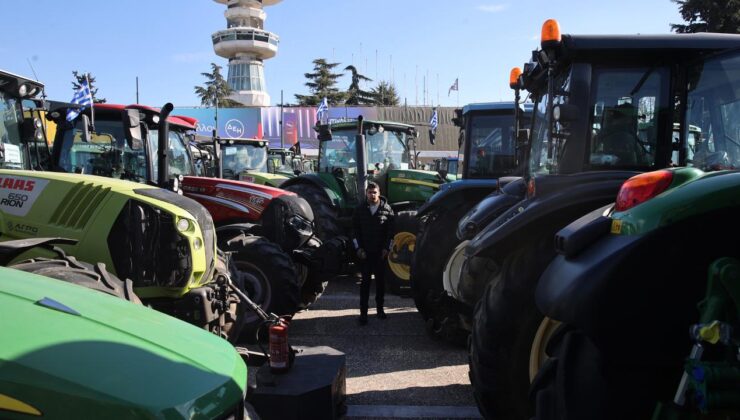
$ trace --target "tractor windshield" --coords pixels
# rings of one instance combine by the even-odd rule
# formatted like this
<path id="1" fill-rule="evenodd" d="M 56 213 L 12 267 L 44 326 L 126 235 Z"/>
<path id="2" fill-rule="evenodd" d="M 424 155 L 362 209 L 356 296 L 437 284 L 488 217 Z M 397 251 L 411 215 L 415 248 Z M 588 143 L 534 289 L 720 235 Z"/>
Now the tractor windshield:
<path id="1" fill-rule="evenodd" d="M 246 171 L 264 173 L 268 172 L 267 165 L 267 148 L 263 146 L 241 143 L 227 144 L 222 146 L 223 174 L 224 178 L 231 179 L 238 179 L 239 173 Z"/>
<path id="2" fill-rule="evenodd" d="M 0 160 L 0 167 L 8 169 L 22 169 L 24 160 L 23 151 L 21 147 L 21 143 L 20 124 L 21 120 L 20 105 L 16 99 L 8 96 L 0 90 L 0 112 L 3 118 L 0 124 L 0 140 L 4 148 L 4 159 Z"/>
<path id="3" fill-rule="evenodd" d="M 667 95 L 663 91 L 668 82 L 668 71 L 664 68 L 647 67 L 625 68 L 594 66 L 592 73 L 592 89 L 589 104 L 589 124 L 587 162 L 591 169 L 625 168 L 649 171 L 655 164 L 658 130 L 657 118 L 661 114 L 669 114 L 669 104 L 665 103 Z M 560 174 L 559 161 L 567 150 L 571 129 L 569 122 L 553 122 L 551 134 L 546 91 L 537 95 L 533 124 L 529 174 Z M 553 106 L 568 104 L 570 91 L 570 71 L 556 77 L 553 101 Z"/>
<path id="4" fill-rule="evenodd" d="M 58 139 L 55 148 L 59 147 L 59 168 L 67 172 L 90 174 L 115 178 L 126 179 L 142 182 L 147 182 L 147 160 L 143 144 L 135 145 L 128 145 L 124 136 L 123 127 L 120 120 L 106 120 L 99 118 L 95 120 L 94 130 L 90 130 L 90 138 L 84 138 L 83 118 L 78 118 L 73 127 L 66 126 L 62 133 L 61 144 Z"/>
<path id="5" fill-rule="evenodd" d="M 408 156 L 406 152 L 406 133 L 387 129 L 382 131 L 372 128 L 366 131 L 367 162 L 369 167 L 385 169 L 408 169 Z"/>
<path id="6" fill-rule="evenodd" d="M 680 149 L 685 156 L 689 165 L 705 170 L 734 169 L 740 168 L 740 53 L 736 52 L 712 58 L 689 69 L 689 92 L 687 104 L 687 126 L 684 130 L 685 144 Z"/>
<path id="7" fill-rule="evenodd" d="M 469 178 L 480 178 L 485 179 L 494 178 L 513 168 L 516 160 L 515 149 L 514 119 L 512 115 L 488 115 L 480 113 L 472 113 L 468 128 L 470 146 L 469 153 Z M 447 171 L 451 174 L 457 173 L 456 167 L 454 171 Z"/>
<path id="8" fill-rule="evenodd" d="M 191 156 L 185 142 L 185 139 L 182 133 L 171 129 L 169 133 L 168 165 L 169 169 L 169 176 L 186 176 L 195 175 L 194 165 L 192 161 Z M 158 150 L 158 138 L 159 132 L 155 129 L 149 130 L 149 144 L 150 150 L 154 151 Z M 156 153 L 151 153 L 154 156 L 152 166 L 152 180 L 158 179 L 158 166 L 156 160 Z"/>

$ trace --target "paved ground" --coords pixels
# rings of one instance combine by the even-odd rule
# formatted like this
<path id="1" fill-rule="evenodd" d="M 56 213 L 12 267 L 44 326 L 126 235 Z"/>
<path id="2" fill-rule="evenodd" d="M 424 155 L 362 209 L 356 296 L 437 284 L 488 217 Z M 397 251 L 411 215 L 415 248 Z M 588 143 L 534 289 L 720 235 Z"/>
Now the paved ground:
<path id="1" fill-rule="evenodd" d="M 358 326 L 359 304 L 359 288 L 354 278 L 344 277 L 331 281 L 325 294 L 307 311 L 297 314 L 290 327 L 290 344 L 300 346 L 329 346 L 346 353 L 348 418 L 480 418 L 472 394 L 468 376 L 467 354 L 465 350 L 432 339 L 425 333 L 422 319 L 414 307 L 413 300 L 391 295 L 386 296 L 387 321 L 375 318 L 375 310 L 371 308 L 369 323 L 363 327 Z M 373 294 L 369 306 L 374 307 Z"/>

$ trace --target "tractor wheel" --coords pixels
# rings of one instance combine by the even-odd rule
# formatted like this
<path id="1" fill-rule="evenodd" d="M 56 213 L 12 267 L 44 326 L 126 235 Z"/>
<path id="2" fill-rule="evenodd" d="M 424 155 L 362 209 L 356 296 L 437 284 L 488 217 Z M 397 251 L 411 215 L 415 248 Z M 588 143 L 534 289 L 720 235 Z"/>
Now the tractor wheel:
<path id="1" fill-rule="evenodd" d="M 529 372 L 530 382 L 532 382 L 539 371 L 549 358 L 547 351 L 550 341 L 559 333 L 562 328 L 562 323 L 545 316 L 539 327 L 534 338 L 530 352 L 529 367 Z"/>
<path id="2" fill-rule="evenodd" d="M 386 270 L 386 283 L 389 287 L 390 292 L 405 297 L 410 297 L 410 283 L 409 285 L 411 260 L 415 249 L 416 238 L 419 228 L 419 222 L 416 216 L 416 211 L 401 211 L 395 217 L 393 227 L 393 245 L 388 257 L 388 270 Z"/>
<path id="3" fill-rule="evenodd" d="M 537 420 L 551 420 L 609 418 L 634 418 L 634 413 L 616 412 L 604 409 L 609 405 L 605 397 L 609 392 L 606 379 L 603 375 L 603 365 L 600 353 L 594 344 L 582 333 L 567 326 L 563 326 L 561 331 L 554 335 L 548 346 L 548 353 L 551 357 L 543 365 L 534 379 L 531 392 L 536 414 L 533 418 Z M 630 401 L 628 396 L 622 403 Z"/>
<path id="4" fill-rule="evenodd" d="M 544 317 L 535 305 L 534 292 L 541 273 L 554 255 L 552 241 L 543 238 L 532 245 L 517 249 L 505 258 L 501 270 L 486 287 L 483 295 L 476 305 L 473 329 L 469 343 L 470 378 L 478 406 L 484 417 L 507 419 L 529 418 L 533 410 L 527 398 L 530 383 L 529 366 L 533 340 Z"/>
<path id="5" fill-rule="evenodd" d="M 315 302 L 323 293 L 328 283 L 329 277 L 323 272 L 317 268 L 308 266 L 301 263 L 296 263 L 296 267 L 299 274 L 301 287 L 301 299 L 299 307 L 305 309 Z M 306 245 L 306 246 L 315 250 L 321 247 L 321 242 L 315 238 L 311 238 Z"/>
<path id="6" fill-rule="evenodd" d="M 468 210 L 467 206 L 462 206 L 447 212 L 433 214 L 421 225 L 416 240 L 415 249 L 412 257 L 410 285 L 413 299 L 418 310 L 426 322 L 428 332 L 435 338 L 440 338 L 464 346 L 467 335 L 466 331 L 459 326 L 458 319 L 459 306 L 445 292 L 443 282 L 443 275 L 447 262 L 455 249 L 460 242 L 457 238 L 456 233 L 458 221 Z"/>
<path id="7" fill-rule="evenodd" d="M 339 224 L 337 212 L 324 191 L 318 186 L 311 184 L 301 183 L 303 184 L 296 184 L 285 187 L 284 189 L 295 193 L 306 200 L 309 204 L 314 214 L 314 218 L 315 234 L 320 240 L 325 241 L 337 236 L 342 235 L 343 231 Z"/>
<path id="8" fill-rule="evenodd" d="M 60 280 L 112 295 L 133 303 L 143 304 L 133 290 L 133 285 L 130 279 L 122 280 L 106 270 L 105 264 L 99 263 L 95 265 L 79 261 L 76 258 L 62 254 L 60 259 L 35 258 L 23 261 L 8 267 L 19 270 L 44 276 Z"/>
<path id="9" fill-rule="evenodd" d="M 235 284 L 255 303 L 259 305 L 265 312 L 280 315 L 292 315 L 297 311 L 300 299 L 300 289 L 298 283 L 298 277 L 291 257 L 282 251 L 279 246 L 259 236 L 241 234 L 229 240 L 225 239 L 219 241 L 219 248 L 226 252 L 231 252 L 231 257 L 229 261 L 229 271 Z M 245 314 L 244 326 L 240 336 L 240 342 L 253 343 L 257 341 L 257 337 L 262 321 L 256 313 L 247 310 Z"/>

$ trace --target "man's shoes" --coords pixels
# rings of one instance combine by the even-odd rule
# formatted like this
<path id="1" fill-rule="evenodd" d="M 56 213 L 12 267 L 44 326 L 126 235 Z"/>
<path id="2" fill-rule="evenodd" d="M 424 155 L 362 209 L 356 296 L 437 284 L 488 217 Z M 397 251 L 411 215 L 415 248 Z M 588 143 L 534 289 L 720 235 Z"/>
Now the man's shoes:
<path id="1" fill-rule="evenodd" d="M 387 317 L 386 313 L 384 312 L 383 308 L 378 308 L 377 311 L 377 317 L 382 320 L 385 320 Z"/>
<path id="2" fill-rule="evenodd" d="M 358 319 L 358 323 L 360 326 L 364 326 L 367 325 L 368 321 L 367 315 L 365 314 L 361 314 Z"/>

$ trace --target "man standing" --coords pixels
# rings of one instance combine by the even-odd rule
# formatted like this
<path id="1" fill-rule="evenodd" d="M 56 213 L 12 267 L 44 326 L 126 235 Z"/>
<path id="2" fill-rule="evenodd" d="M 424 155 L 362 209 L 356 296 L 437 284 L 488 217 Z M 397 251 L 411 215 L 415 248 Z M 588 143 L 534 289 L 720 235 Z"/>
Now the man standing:
<path id="1" fill-rule="evenodd" d="M 392 226 L 394 214 L 391 208 L 387 203 L 385 198 L 380 196 L 380 190 L 378 184 L 370 181 L 366 189 L 366 200 L 355 208 L 353 216 L 354 238 L 353 243 L 361 266 L 362 276 L 360 295 L 360 317 L 358 321 L 360 325 L 366 325 L 371 277 L 374 273 L 376 282 L 376 290 L 375 297 L 378 319 L 386 319 L 386 315 L 383 309 L 385 286 L 385 281 L 383 277 L 385 260 L 388 254 L 391 243 Z"/>

